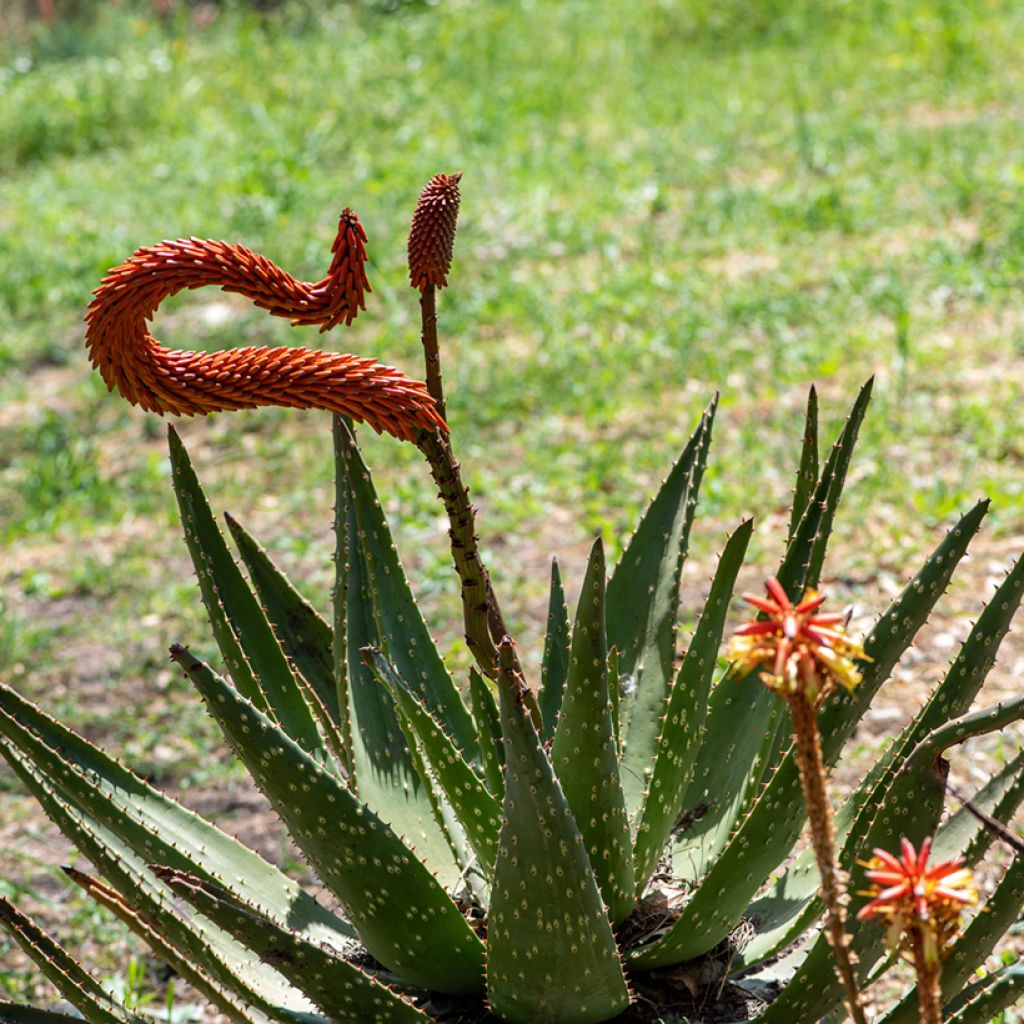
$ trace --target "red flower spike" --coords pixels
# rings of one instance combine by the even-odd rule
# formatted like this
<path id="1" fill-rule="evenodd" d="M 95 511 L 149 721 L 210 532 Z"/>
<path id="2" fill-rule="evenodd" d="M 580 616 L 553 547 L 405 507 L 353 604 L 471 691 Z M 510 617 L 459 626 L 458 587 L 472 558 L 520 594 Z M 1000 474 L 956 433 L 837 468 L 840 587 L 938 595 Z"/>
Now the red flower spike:
<path id="1" fill-rule="evenodd" d="M 408 241 L 408 263 L 412 285 L 422 292 L 429 284 L 439 288 L 445 287 L 451 266 L 460 200 L 459 182 L 462 176 L 460 172 L 450 175 L 438 174 L 423 188 L 415 209 Z"/>
<path id="2" fill-rule="evenodd" d="M 368 358 L 289 346 L 276 348 L 248 347 L 212 353 L 167 349 L 149 333 L 147 324 L 162 301 L 182 290 L 209 285 L 243 295 L 273 315 L 290 319 L 293 325 L 319 325 L 324 332 L 342 322 L 348 325 L 365 305 L 364 295 L 371 289 L 365 273 L 365 233 L 356 215 L 349 209 L 341 214 L 328 275 L 317 283 L 300 282 L 266 258 L 239 245 L 190 237 L 140 249 L 104 278 L 86 314 L 86 344 L 92 361 L 111 390 L 116 389 L 131 403 L 158 414 L 190 415 L 270 405 L 321 409 L 346 415 L 405 440 L 413 440 L 419 430 L 447 429 L 423 383 Z"/>
<path id="3" fill-rule="evenodd" d="M 847 636 L 843 627 L 845 616 L 841 613 L 818 614 L 827 597 L 809 589 L 798 604 L 794 605 L 777 579 L 769 578 L 765 584 L 767 599 L 751 594 L 744 594 L 744 600 L 767 617 L 747 623 L 737 629 L 725 654 L 744 675 L 760 667 L 771 667 L 761 673 L 762 680 L 771 688 L 785 694 L 792 694 L 802 690 L 813 703 L 826 692 L 834 679 L 851 692 L 862 678 L 853 660 L 869 661 L 861 645 Z"/>

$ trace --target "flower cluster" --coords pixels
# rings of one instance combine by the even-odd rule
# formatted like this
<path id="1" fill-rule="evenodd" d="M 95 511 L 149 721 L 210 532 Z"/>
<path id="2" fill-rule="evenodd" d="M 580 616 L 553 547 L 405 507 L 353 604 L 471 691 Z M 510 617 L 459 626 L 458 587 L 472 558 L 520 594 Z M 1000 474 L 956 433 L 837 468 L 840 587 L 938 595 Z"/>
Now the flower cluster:
<path id="1" fill-rule="evenodd" d="M 741 626 L 730 641 L 725 655 L 743 675 L 767 665 L 760 677 L 770 688 L 786 696 L 803 692 L 812 704 L 827 692 L 833 679 L 851 692 L 862 679 L 855 661 L 869 661 L 861 644 L 848 637 L 844 628 L 845 615 L 841 613 L 819 613 L 826 597 L 812 590 L 807 591 L 799 604 L 794 605 L 777 579 L 771 577 L 766 583 L 767 599 L 745 593 L 744 600 L 764 614 L 761 618 Z"/>
<path id="2" fill-rule="evenodd" d="M 938 963 L 959 926 L 963 907 L 977 903 L 978 895 L 971 872 L 959 857 L 927 866 L 932 840 L 926 837 L 918 852 L 909 840 L 903 838 L 900 858 L 882 849 L 875 849 L 873 858 L 865 864 L 867 877 L 873 885 L 861 894 L 872 898 L 858 913 L 858 919 L 863 920 L 878 916 L 886 922 L 887 942 L 893 950 L 899 948 L 904 937 L 916 933 L 920 936 L 925 957 L 932 963 Z"/>

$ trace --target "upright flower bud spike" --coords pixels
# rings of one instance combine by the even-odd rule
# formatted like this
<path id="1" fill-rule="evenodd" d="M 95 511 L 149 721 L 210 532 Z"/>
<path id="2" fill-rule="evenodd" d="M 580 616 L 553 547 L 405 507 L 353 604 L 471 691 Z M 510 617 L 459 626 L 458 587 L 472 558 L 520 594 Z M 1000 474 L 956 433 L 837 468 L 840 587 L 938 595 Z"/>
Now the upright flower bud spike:
<path id="1" fill-rule="evenodd" d="M 413 217 L 408 243 L 408 262 L 412 286 L 422 291 L 430 284 L 438 288 L 445 287 L 451 266 L 460 200 L 459 182 L 463 174 L 459 172 L 451 175 L 438 174 L 428 182 L 420 194 Z"/>
<path id="2" fill-rule="evenodd" d="M 148 324 L 162 300 L 180 291 L 207 285 L 243 295 L 273 315 L 290 319 L 293 325 L 320 325 L 322 331 L 354 320 L 370 287 L 365 271 L 367 237 L 356 215 L 348 208 L 341 214 L 328 274 L 315 284 L 299 281 L 266 258 L 240 245 L 192 238 L 141 248 L 104 278 L 86 314 L 86 347 L 109 389 L 116 389 L 131 403 L 158 414 L 190 415 L 270 405 L 323 409 L 344 415 L 410 441 L 422 430 L 446 429 L 441 415 L 423 383 L 367 358 L 294 347 L 248 347 L 211 353 L 168 349 L 149 333 Z"/>

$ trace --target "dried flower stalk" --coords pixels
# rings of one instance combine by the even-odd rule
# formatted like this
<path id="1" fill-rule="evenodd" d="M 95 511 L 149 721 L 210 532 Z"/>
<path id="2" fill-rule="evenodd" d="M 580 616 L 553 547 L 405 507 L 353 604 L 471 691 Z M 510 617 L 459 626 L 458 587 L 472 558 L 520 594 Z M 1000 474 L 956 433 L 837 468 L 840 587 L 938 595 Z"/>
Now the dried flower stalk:
<path id="1" fill-rule="evenodd" d="M 162 300 L 183 290 L 213 285 L 243 295 L 273 315 L 290 319 L 293 325 L 320 325 L 323 332 L 356 316 L 370 287 L 365 272 L 365 233 L 354 212 L 342 212 L 328 275 L 316 283 L 300 282 L 266 258 L 242 246 L 191 237 L 140 249 L 104 278 L 86 315 L 86 343 L 90 356 L 110 390 L 116 389 L 131 403 L 158 414 L 190 415 L 270 405 L 321 409 L 339 413 L 405 440 L 413 440 L 420 429 L 448 429 L 423 383 L 368 358 L 295 347 L 247 347 L 212 353 L 166 349 L 149 331 L 148 324 Z"/>

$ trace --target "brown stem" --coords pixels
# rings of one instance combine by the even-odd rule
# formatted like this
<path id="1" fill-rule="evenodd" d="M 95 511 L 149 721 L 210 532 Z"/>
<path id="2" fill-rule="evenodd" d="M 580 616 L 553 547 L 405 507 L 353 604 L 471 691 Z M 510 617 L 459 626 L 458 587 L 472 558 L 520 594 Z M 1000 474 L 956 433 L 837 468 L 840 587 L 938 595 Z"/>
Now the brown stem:
<path id="1" fill-rule="evenodd" d="M 910 934 L 913 960 L 916 973 L 919 1004 L 919 1016 L 920 1024 L 941 1024 L 941 1008 L 940 967 L 937 961 L 930 961 L 926 954 L 924 937 L 919 927 L 913 927 Z"/>
<path id="2" fill-rule="evenodd" d="M 460 580 L 466 641 L 482 672 L 491 679 L 497 678 L 497 659 L 495 645 L 489 627 L 489 609 L 494 598 L 487 570 L 480 558 L 475 523 L 475 511 L 469 500 L 468 490 L 462 482 L 459 463 L 455 460 L 449 441 L 438 432 L 422 432 L 416 442 L 426 457 L 449 519 L 449 536 L 454 565 Z"/>
<path id="3" fill-rule="evenodd" d="M 842 985 L 848 1012 L 856 1024 L 866 1024 L 853 966 L 855 957 L 849 947 L 850 939 L 846 930 L 847 878 L 836 862 L 835 839 L 831 807 L 828 797 L 815 707 L 801 691 L 788 697 L 792 716 L 797 764 L 810 820 L 812 843 L 821 879 L 821 892 L 826 905 L 826 937 L 833 950 L 836 973 Z"/>
<path id="4" fill-rule="evenodd" d="M 449 535 L 454 564 L 461 583 L 464 623 L 467 643 L 482 672 L 491 679 L 496 679 L 498 668 L 497 645 L 510 637 L 486 567 L 480 557 L 474 510 L 453 452 L 450 435 L 424 431 L 418 435 L 417 443 L 427 459 L 450 521 Z M 421 337 L 424 351 L 427 388 L 443 418 L 445 412 L 437 322 L 435 285 L 427 282 L 421 292 Z M 535 697 L 528 691 L 526 703 L 538 728 L 541 720 Z M 517 671 L 522 678 L 522 670 L 513 644 L 509 649 Z"/>
<path id="5" fill-rule="evenodd" d="M 427 390 L 434 400 L 438 412 L 443 419 L 446 417 L 437 330 L 436 293 L 435 284 L 427 283 L 423 288 L 420 299 L 422 328 L 421 337 L 425 359 Z"/>

